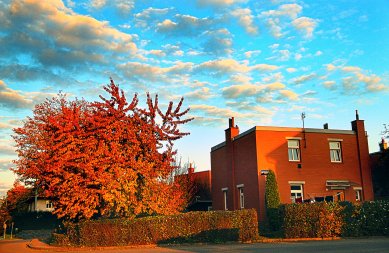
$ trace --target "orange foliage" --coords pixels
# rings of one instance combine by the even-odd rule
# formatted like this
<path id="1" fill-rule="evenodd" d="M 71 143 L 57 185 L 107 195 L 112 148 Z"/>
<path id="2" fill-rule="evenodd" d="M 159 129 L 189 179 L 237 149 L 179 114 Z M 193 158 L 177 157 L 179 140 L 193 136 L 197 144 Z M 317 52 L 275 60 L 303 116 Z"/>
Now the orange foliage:
<path id="1" fill-rule="evenodd" d="M 31 195 L 31 189 L 29 189 L 24 186 L 19 182 L 17 181 L 16 180 L 12 188 L 7 192 L 6 201 L 6 208 L 10 213 L 14 212 L 23 211 L 27 208 L 26 203 L 26 202 Z"/>
<path id="2" fill-rule="evenodd" d="M 188 134 L 180 131 L 177 127 L 193 119 L 181 119 L 190 109 L 180 112 L 183 100 L 182 98 L 175 109 L 171 101 L 165 113 L 159 109 L 157 96 L 153 99 L 147 94 L 147 109 L 138 108 L 138 99 L 136 94 L 129 104 L 122 90 L 111 80 L 110 84 L 104 87 L 110 96 L 109 100 L 100 95 L 102 102 L 91 103 L 81 100 L 67 101 L 65 96 L 61 95 L 36 106 L 33 118 L 28 118 L 23 127 L 14 129 L 19 159 L 15 162 L 17 166 L 14 170 L 26 182 L 43 189 L 47 197 L 53 198 L 56 216 L 72 219 L 89 219 L 95 216 L 109 216 L 132 217 L 138 214 L 177 213 L 185 204 L 184 194 L 177 184 L 169 183 L 167 179 L 174 169 L 173 156 L 177 153 L 173 149 L 173 142 Z"/>

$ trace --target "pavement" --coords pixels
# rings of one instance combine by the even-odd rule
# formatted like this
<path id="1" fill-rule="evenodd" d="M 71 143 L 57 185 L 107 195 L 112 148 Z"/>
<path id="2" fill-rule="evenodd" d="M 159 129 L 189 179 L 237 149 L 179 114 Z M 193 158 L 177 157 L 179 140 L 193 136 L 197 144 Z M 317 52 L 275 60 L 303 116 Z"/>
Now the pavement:
<path id="1" fill-rule="evenodd" d="M 141 248 L 143 249 L 148 248 L 152 248 L 163 247 L 164 245 L 151 244 L 149 245 L 120 246 L 110 247 L 63 247 L 50 245 L 41 241 L 38 239 L 33 239 L 27 243 L 27 246 L 32 249 L 37 250 L 55 251 L 59 252 L 68 251 L 97 251 L 101 250 L 124 249 L 137 249 Z M 263 238 L 251 243 L 280 243 L 293 242 L 316 241 L 327 241 L 340 240 L 340 237 L 333 237 L 331 238 L 296 238 L 286 239 L 276 238 L 278 239 Z M 198 246 L 209 245 L 202 243 L 195 243 L 193 244 L 165 245 L 170 247 L 181 246 Z M 230 242 L 229 244 L 237 244 L 237 242 Z"/>
<path id="2" fill-rule="evenodd" d="M 214 253 L 218 252 L 239 253 L 243 252 L 264 253 L 275 253 L 279 252 L 296 253 L 320 252 L 321 253 L 380 253 L 389 252 L 389 237 L 373 237 L 371 238 L 354 238 L 356 239 L 325 238 L 273 239 L 263 239 L 253 243 L 239 243 L 235 242 L 219 244 L 203 244 L 199 243 L 195 244 L 165 245 L 130 246 L 118 247 L 58 247 L 47 244 L 37 239 L 27 240 L 18 239 L 8 240 L 0 240 L 0 253 L 26 253 L 57 252 L 82 253 L 89 252 L 112 253 L 206 253 L 210 252 Z"/>

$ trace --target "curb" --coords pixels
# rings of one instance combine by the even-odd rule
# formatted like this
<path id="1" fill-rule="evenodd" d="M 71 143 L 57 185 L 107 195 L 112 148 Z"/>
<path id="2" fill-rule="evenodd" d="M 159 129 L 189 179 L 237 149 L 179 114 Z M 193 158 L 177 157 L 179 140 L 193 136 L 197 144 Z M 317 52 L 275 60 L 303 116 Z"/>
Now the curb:
<path id="1" fill-rule="evenodd" d="M 327 237 L 325 238 L 288 238 L 286 239 L 282 238 L 272 239 L 266 238 L 268 239 L 261 239 L 254 242 L 256 243 L 268 243 L 287 242 L 297 242 L 316 241 L 328 241 L 337 240 L 341 240 L 344 238 L 338 237 Z"/>
<path id="2" fill-rule="evenodd" d="M 137 245 L 121 246 L 117 246 L 95 247 L 71 247 L 53 246 L 42 242 L 37 239 L 32 239 L 31 241 L 27 243 L 27 247 L 34 250 L 49 250 L 52 252 L 74 251 L 89 251 L 100 250 L 125 249 L 129 249 L 150 248 L 154 248 L 158 246 L 159 245 L 154 244 L 146 245 Z"/>
<path id="3" fill-rule="evenodd" d="M 53 246 L 42 242 L 37 239 L 33 239 L 27 243 L 28 247 L 35 250 L 48 250 L 57 252 L 70 251 L 83 251 L 100 250 L 107 249 L 105 250 L 114 249 L 125 249 L 154 248 L 159 246 L 157 244 L 145 245 L 140 245 L 118 246 L 96 247 L 69 247 Z M 318 241 L 324 241 L 341 240 L 341 237 L 331 237 L 329 238 L 293 238 L 285 239 L 281 238 L 273 239 L 269 239 L 269 238 L 257 240 L 249 243 L 249 244 L 256 243 L 272 243 L 295 242 Z M 179 244 L 174 246 L 180 246 Z"/>

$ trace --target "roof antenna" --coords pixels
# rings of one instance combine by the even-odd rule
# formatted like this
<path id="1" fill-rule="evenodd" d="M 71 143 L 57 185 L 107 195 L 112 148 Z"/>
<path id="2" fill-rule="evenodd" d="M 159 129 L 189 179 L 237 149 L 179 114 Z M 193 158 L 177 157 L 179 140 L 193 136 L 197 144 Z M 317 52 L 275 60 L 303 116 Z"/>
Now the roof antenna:
<path id="1" fill-rule="evenodd" d="M 306 116 L 305 112 L 302 112 L 301 114 L 301 118 L 303 125 L 303 134 L 304 144 L 304 148 L 306 148 L 306 143 L 305 128 L 305 120 Z"/>

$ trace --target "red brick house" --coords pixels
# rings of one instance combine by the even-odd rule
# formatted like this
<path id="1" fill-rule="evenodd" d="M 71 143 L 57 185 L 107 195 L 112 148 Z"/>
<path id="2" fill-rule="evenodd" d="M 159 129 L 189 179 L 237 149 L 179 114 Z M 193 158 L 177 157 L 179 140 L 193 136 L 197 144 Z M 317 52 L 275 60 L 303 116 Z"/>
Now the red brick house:
<path id="1" fill-rule="evenodd" d="M 373 200 L 373 195 L 367 136 L 364 126 L 364 120 L 359 120 L 358 112 L 355 120 L 351 122 L 351 130 L 343 130 L 329 129 L 326 123 L 323 129 L 257 126 L 239 134 L 239 129 L 234 123 L 234 118 L 229 119 L 229 128 L 225 130 L 225 141 L 211 148 L 212 197 L 214 210 L 234 210 L 244 208 L 254 208 L 258 210 L 259 219 L 263 220 L 265 216 L 265 203 L 264 198 L 266 173 L 270 170 L 275 171 L 280 194 L 281 203 L 289 203 L 307 200 L 323 201 L 342 200 L 352 201 Z"/>
<path id="2" fill-rule="evenodd" d="M 211 190 L 211 171 L 207 170 L 208 171 L 203 171 L 195 172 L 195 169 L 190 164 L 187 174 L 176 175 L 174 180 L 177 181 L 190 191 L 192 195 L 193 193 L 192 199 L 186 209 L 188 211 L 207 211 L 212 209 Z"/>

